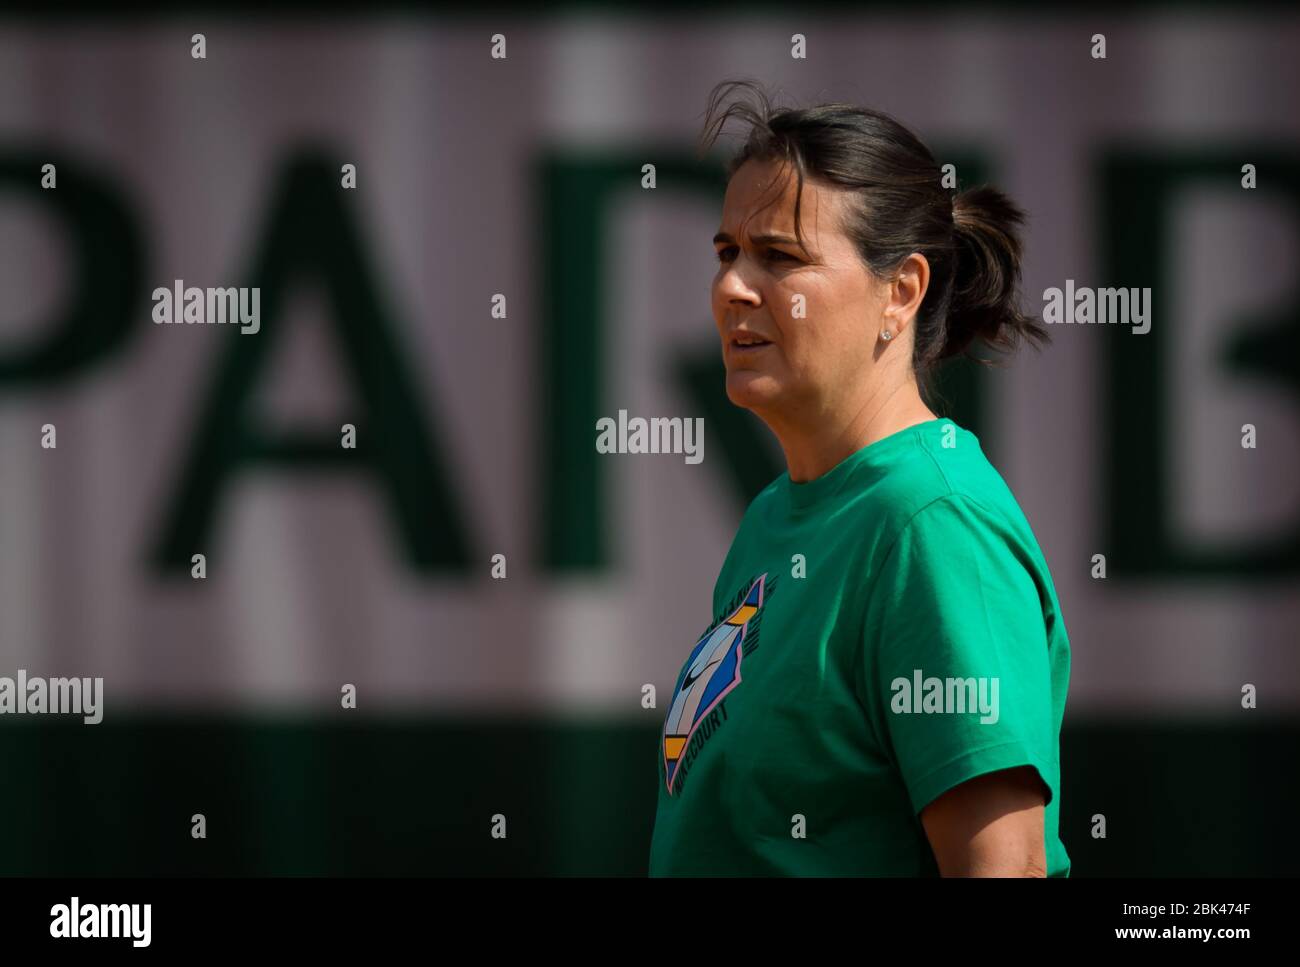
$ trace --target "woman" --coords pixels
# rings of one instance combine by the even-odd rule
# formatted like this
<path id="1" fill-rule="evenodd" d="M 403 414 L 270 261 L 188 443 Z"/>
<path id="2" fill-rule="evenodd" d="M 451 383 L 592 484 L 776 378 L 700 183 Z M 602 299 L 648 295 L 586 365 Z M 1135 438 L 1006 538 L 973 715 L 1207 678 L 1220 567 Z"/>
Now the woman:
<path id="1" fill-rule="evenodd" d="M 711 298 L 732 402 L 756 413 L 776 435 L 789 468 L 748 507 L 715 586 L 712 621 L 689 654 L 668 707 L 659 753 L 659 790 L 650 874 L 801 874 L 1066 876 L 1070 861 L 1059 837 L 1059 736 L 1069 672 L 1069 644 L 1051 576 L 1029 524 L 973 434 L 930 409 L 927 378 L 938 361 L 962 353 L 977 339 L 1004 351 L 1047 332 L 1016 308 L 1023 212 L 988 186 L 953 195 L 928 148 L 885 114 L 843 104 L 774 112 L 760 90 L 757 109 L 740 100 L 718 113 L 733 81 L 715 88 L 705 126 L 706 149 L 732 115 L 749 120 L 749 139 L 729 166 Z"/>

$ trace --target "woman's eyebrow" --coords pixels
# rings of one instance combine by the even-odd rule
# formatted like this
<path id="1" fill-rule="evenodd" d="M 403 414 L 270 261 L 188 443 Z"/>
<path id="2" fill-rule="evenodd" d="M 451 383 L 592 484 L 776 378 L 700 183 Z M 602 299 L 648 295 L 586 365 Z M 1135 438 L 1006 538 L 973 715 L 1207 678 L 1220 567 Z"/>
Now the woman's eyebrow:
<path id="1" fill-rule="evenodd" d="M 787 244 L 797 244 L 797 240 L 790 235 L 770 234 L 750 235 L 750 241 L 755 244 L 770 244 L 774 243 Z M 713 239 L 714 244 L 723 243 L 734 243 L 735 239 L 727 232 L 718 232 Z"/>

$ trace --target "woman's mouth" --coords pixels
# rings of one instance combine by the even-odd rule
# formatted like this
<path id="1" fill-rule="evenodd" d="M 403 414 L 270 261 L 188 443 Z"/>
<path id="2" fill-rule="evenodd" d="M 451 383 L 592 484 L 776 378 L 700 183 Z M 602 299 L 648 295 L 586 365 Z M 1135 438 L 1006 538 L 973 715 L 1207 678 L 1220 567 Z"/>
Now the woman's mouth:
<path id="1" fill-rule="evenodd" d="M 760 337 L 745 334 L 731 337 L 730 344 L 733 350 L 743 353 L 753 353 L 765 347 L 772 345 L 772 343 Z"/>

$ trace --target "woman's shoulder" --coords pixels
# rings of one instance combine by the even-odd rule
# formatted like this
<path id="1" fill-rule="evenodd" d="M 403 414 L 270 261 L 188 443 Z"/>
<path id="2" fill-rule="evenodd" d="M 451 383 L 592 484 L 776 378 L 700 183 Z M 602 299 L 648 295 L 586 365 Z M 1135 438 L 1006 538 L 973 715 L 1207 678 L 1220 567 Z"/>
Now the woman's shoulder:
<path id="1" fill-rule="evenodd" d="M 891 532 L 898 533 L 919 514 L 930 508 L 936 514 L 946 509 L 961 508 L 991 523 L 1002 522 L 1013 527 L 1021 516 L 1016 500 L 1005 480 L 987 457 L 977 435 L 951 421 L 933 421 L 915 435 L 916 446 L 900 451 L 896 464 L 863 492 L 862 510 L 877 517 Z"/>
<path id="2" fill-rule="evenodd" d="M 960 493 L 977 496 L 992 485 L 997 475 L 988 459 L 976 434 L 951 420 L 935 420 L 913 426 L 908 445 L 891 449 L 886 473 L 879 475 L 881 496 L 907 503 L 909 498 L 926 502 L 930 499 Z"/>

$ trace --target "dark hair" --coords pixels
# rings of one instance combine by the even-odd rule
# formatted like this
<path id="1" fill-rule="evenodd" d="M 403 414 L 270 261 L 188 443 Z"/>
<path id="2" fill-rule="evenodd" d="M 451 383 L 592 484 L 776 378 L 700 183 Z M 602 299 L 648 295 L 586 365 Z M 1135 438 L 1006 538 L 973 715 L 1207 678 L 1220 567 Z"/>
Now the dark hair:
<path id="1" fill-rule="evenodd" d="M 921 253 L 929 262 L 932 277 L 916 318 L 913 367 L 923 394 L 928 394 L 928 377 L 938 362 L 961 354 L 987 365 L 994 361 L 969 352 L 977 339 L 993 350 L 1012 353 L 1026 336 L 1038 345 L 1051 340 L 1043 324 L 1019 311 L 1018 296 L 1022 247 L 1019 228 L 1026 215 L 1004 193 L 986 184 L 957 193 L 942 186 L 942 172 L 928 147 L 910 130 L 885 113 L 849 104 L 833 103 L 801 109 L 776 109 L 754 81 L 730 80 L 717 85 L 710 96 L 699 152 L 703 158 L 733 115 L 750 123 L 745 146 L 725 165 L 728 179 L 748 160 L 778 160 L 792 164 L 798 176 L 795 213 L 796 234 L 801 246 L 800 203 L 805 178 L 853 192 L 846 232 L 855 243 L 864 264 L 879 278 L 890 278 L 911 253 Z M 738 87 L 755 93 L 758 106 L 738 100 L 719 111 L 723 98 Z"/>

